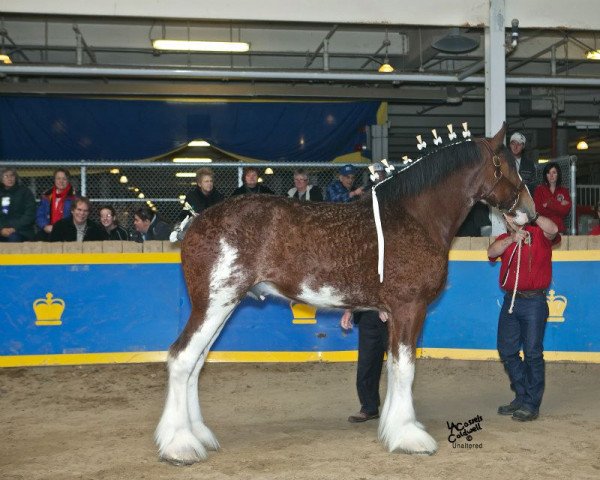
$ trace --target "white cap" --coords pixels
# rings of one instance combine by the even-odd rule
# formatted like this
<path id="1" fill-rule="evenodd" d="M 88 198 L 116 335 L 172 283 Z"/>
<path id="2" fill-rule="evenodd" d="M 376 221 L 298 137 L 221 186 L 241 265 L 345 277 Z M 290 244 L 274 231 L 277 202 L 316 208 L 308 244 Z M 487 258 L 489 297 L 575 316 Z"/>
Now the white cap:
<path id="1" fill-rule="evenodd" d="M 526 143 L 526 139 L 525 137 L 522 133 L 518 132 L 514 132 L 516 133 L 513 133 L 510 139 L 510 143 L 514 141 L 523 145 L 527 144 Z"/>

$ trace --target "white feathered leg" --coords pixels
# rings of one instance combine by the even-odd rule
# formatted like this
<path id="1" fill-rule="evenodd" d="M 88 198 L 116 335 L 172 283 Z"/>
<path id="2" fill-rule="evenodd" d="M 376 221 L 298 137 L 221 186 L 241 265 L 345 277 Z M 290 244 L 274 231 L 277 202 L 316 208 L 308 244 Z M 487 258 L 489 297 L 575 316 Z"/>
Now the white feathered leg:
<path id="1" fill-rule="evenodd" d="M 210 278 L 210 292 L 207 309 L 200 327 L 191 337 L 185 346 L 176 354 L 169 353 L 168 363 L 169 377 L 167 397 L 163 413 L 155 433 L 155 438 L 161 458 L 174 464 L 181 465 L 190 464 L 207 458 L 207 449 L 218 449 L 218 442 L 210 430 L 204 425 L 199 405 L 198 384 L 198 376 L 210 347 L 238 302 L 240 285 L 241 274 L 235 263 L 237 251 L 221 239 L 220 261 L 213 267 Z M 192 316 L 200 314 L 193 311 Z"/>
<path id="2" fill-rule="evenodd" d="M 423 425 L 416 421 L 412 397 L 412 387 L 415 366 L 411 349 L 407 346 L 400 343 L 397 359 L 389 351 L 387 360 L 388 378 L 388 385 L 386 397 L 379 425 L 379 438 L 390 452 L 400 451 L 408 453 L 434 454 L 438 448 L 434 439 L 424 430 Z"/>

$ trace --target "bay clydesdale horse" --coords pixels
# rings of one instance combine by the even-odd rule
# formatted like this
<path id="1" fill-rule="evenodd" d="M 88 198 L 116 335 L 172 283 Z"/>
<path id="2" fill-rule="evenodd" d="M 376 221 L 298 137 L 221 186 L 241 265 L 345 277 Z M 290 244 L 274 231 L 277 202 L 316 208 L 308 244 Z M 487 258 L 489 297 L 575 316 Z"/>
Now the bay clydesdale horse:
<path id="1" fill-rule="evenodd" d="M 204 422 L 199 405 L 198 377 L 210 348 L 233 311 L 245 295 L 254 288 L 324 309 L 373 309 L 388 319 L 389 337 L 388 360 L 388 388 L 379 425 L 379 437 L 389 451 L 432 454 L 438 445 L 416 419 L 412 396 L 416 342 L 424 321 L 427 307 L 443 289 L 447 275 L 450 244 L 459 227 L 476 201 L 482 200 L 504 211 L 534 219 L 534 203 L 516 170 L 514 159 L 503 144 L 505 126 L 492 139 L 469 139 L 445 145 L 429 153 L 379 184 L 376 189 L 385 247 L 383 281 L 378 274 L 378 243 L 371 197 L 349 204 L 297 202 L 284 198 L 258 195 L 233 198 L 210 209 L 192 223 L 182 243 L 182 264 L 192 307 L 187 325 L 170 349 L 168 357 L 168 390 L 164 410 L 155 435 L 161 458 L 175 464 L 190 464 L 207 458 L 207 450 L 217 450 L 220 444 Z"/>

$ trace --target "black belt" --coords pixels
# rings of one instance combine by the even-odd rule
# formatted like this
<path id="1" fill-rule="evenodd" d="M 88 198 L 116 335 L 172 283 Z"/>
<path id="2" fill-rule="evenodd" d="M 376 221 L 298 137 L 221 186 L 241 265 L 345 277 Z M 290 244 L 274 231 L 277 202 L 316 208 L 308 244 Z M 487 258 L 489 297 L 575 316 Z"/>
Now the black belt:
<path id="1" fill-rule="evenodd" d="M 536 289 L 538 290 L 533 290 L 517 291 L 516 293 L 516 297 L 521 298 L 532 298 L 540 296 L 544 296 L 545 297 L 547 293 L 545 289 Z M 509 290 L 506 294 L 512 294 Z"/>

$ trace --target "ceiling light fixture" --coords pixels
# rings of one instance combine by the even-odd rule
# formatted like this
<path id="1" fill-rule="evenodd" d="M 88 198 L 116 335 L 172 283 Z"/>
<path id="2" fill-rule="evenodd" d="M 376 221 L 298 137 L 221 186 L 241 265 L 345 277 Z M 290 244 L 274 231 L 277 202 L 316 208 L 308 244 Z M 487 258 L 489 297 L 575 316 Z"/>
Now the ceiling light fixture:
<path id="1" fill-rule="evenodd" d="M 452 27 L 447 35 L 432 43 L 432 47 L 440 51 L 453 54 L 466 53 L 476 49 L 479 45 L 479 40 L 463 35 L 458 27 Z"/>
<path id="2" fill-rule="evenodd" d="M 582 139 L 577 143 L 576 148 L 578 150 L 587 150 L 589 147 L 586 141 Z"/>
<path id="3" fill-rule="evenodd" d="M 179 51 L 190 51 L 213 52 L 227 52 L 234 53 L 247 52 L 249 49 L 249 43 L 241 42 L 200 41 L 192 41 L 174 40 L 158 39 L 152 41 L 153 48 L 156 50 Z"/>
<path id="4" fill-rule="evenodd" d="M 211 163 L 212 159 L 211 158 L 201 157 L 177 157 L 172 159 L 173 163 Z"/>
<path id="5" fill-rule="evenodd" d="M 591 50 L 586 52 L 586 58 L 589 60 L 600 60 L 600 49 L 595 49 L 597 50 Z"/>
<path id="6" fill-rule="evenodd" d="M 5 54 L 0 54 L 0 62 L 4 63 L 5 64 L 12 64 L 12 62 L 9 56 Z"/>
<path id="7" fill-rule="evenodd" d="M 203 140 L 195 140 L 188 143 L 189 148 L 190 147 L 209 147 L 210 145 L 209 143 Z"/>
<path id="8" fill-rule="evenodd" d="M 274 172 L 272 168 L 271 167 L 267 167 L 264 172 L 266 175 L 270 175 L 274 174 Z"/>
<path id="9" fill-rule="evenodd" d="M 177 172 L 175 175 L 176 177 L 181 178 L 192 178 L 196 177 L 196 173 L 194 172 Z"/>
<path id="10" fill-rule="evenodd" d="M 389 63 L 388 52 L 388 48 L 391 43 L 388 37 L 388 32 L 386 28 L 385 34 L 385 38 L 383 44 L 385 47 L 385 55 L 384 60 L 380 67 L 379 66 L 378 72 L 383 73 L 390 73 L 394 71 L 394 69 Z"/>
<path id="11" fill-rule="evenodd" d="M 124 184 L 128 183 L 128 178 L 124 175 L 123 175 L 119 178 L 119 182 L 122 184 Z"/>

